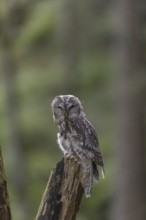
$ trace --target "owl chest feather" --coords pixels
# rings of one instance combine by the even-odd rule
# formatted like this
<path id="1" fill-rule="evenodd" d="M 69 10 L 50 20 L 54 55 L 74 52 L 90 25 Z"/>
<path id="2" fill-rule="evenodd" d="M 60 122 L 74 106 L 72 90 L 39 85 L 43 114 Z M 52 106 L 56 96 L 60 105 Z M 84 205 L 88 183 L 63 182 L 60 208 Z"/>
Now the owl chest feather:
<path id="1" fill-rule="evenodd" d="M 57 135 L 58 139 L 57 140 L 58 143 L 60 148 L 64 154 L 64 155 L 66 154 L 71 155 L 75 153 L 76 151 L 77 146 L 80 146 L 81 144 L 81 139 L 79 135 L 75 129 L 70 125 L 72 124 L 67 123 L 62 123 L 59 127 L 59 131 Z"/>

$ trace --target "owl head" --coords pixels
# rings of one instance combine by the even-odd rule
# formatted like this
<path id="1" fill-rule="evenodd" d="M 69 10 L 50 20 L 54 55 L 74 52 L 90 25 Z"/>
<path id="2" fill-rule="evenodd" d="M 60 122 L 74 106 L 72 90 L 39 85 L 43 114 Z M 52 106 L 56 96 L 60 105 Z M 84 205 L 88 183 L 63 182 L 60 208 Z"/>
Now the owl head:
<path id="1" fill-rule="evenodd" d="M 73 120 L 78 118 L 79 117 L 83 117 L 85 115 L 83 111 L 83 108 L 79 99 L 76 97 L 72 95 L 59 95 L 61 96 L 56 96 L 53 100 L 51 106 L 52 106 L 53 116 L 55 123 L 58 124 L 62 123 L 65 120 Z"/>

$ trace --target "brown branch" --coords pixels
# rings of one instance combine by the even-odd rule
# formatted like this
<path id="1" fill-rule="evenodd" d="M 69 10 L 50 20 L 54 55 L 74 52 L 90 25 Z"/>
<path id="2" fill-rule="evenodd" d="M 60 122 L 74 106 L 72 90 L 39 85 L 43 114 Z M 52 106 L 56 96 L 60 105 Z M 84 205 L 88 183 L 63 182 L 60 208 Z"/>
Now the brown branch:
<path id="1" fill-rule="evenodd" d="M 38 213 L 35 220 L 75 220 L 77 212 L 78 212 L 83 193 L 83 188 L 80 182 L 79 173 L 79 164 L 72 159 L 68 159 L 64 158 L 57 164 L 56 168 L 52 171 L 47 185 L 39 208 Z"/>
<path id="2" fill-rule="evenodd" d="M 3 160 L 2 156 L 1 147 L 0 148 L 0 219 L 3 220 L 11 220 L 11 215 L 9 202 L 8 195 L 7 187 L 7 183 L 4 170 Z"/>

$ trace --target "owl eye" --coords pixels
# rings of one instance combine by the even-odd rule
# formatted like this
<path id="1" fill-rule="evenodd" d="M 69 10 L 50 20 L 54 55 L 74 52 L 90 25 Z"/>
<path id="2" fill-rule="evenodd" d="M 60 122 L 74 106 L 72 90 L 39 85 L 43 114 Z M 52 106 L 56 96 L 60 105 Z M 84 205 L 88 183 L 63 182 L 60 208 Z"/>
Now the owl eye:
<path id="1" fill-rule="evenodd" d="M 57 106 L 57 109 L 61 109 L 62 111 L 62 107 L 61 106 Z"/>
<path id="2" fill-rule="evenodd" d="M 69 108 L 69 110 L 75 107 L 77 105 L 71 105 Z"/>

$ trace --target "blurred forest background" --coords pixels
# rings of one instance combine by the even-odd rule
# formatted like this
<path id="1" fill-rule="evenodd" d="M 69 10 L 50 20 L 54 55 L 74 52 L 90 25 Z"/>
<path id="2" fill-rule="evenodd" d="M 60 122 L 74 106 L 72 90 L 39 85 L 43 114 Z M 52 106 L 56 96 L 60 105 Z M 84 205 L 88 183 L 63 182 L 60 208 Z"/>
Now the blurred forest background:
<path id="1" fill-rule="evenodd" d="M 62 154 L 58 148 L 56 141 L 56 135 L 57 129 L 53 122 L 50 105 L 54 96 L 62 94 L 74 94 L 81 100 L 88 118 L 93 124 L 97 131 L 99 138 L 101 150 L 104 156 L 106 173 L 106 178 L 93 186 L 92 198 L 83 200 L 76 220 L 146 220 L 145 211 L 146 207 L 145 198 L 145 175 L 146 171 L 145 160 L 145 116 L 146 62 L 146 6 L 145 1 L 119 0 L 115 1 L 107 0 L 18 0 L 0 0 L 0 125 L 1 129 L 0 136 L 8 184 L 12 214 L 14 220 L 31 220 L 35 218 L 41 198 L 51 171 L 62 157 Z"/>

